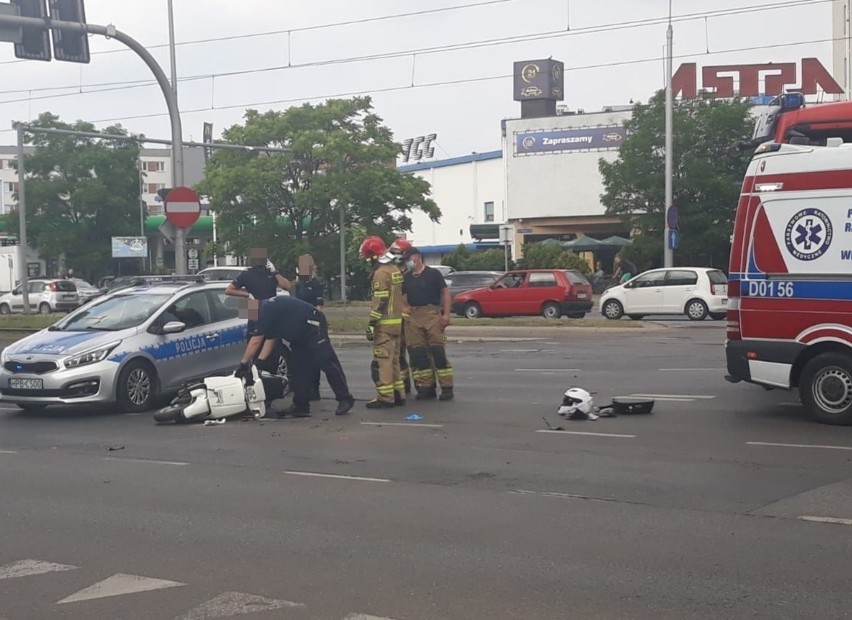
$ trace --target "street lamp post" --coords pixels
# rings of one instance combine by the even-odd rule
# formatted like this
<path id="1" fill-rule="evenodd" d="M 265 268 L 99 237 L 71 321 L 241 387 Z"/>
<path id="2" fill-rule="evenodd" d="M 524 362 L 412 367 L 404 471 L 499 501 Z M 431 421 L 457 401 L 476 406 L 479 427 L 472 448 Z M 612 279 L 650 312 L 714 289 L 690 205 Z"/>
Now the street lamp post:
<path id="1" fill-rule="evenodd" d="M 671 19 L 671 0 L 669 0 L 669 15 L 667 31 L 666 71 L 665 134 L 665 203 L 663 211 L 664 225 L 664 267 L 673 267 L 673 252 L 670 238 L 671 234 L 668 221 L 669 210 L 672 206 L 673 198 L 673 93 L 672 82 L 673 40 L 673 31 Z"/>
<path id="2" fill-rule="evenodd" d="M 344 304 L 347 300 L 346 285 L 346 256 L 345 233 L 345 209 L 343 204 L 335 198 L 329 202 L 332 209 L 339 207 L 339 212 L 340 220 L 339 224 L 340 230 L 340 290 L 341 300 Z"/>

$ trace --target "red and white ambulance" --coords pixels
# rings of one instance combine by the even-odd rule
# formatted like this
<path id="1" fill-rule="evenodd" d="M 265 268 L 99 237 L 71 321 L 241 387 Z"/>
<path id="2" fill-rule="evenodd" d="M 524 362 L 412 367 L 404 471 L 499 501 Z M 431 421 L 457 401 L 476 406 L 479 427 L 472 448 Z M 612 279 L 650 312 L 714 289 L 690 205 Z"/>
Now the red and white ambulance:
<path id="1" fill-rule="evenodd" d="M 736 214 L 729 273 L 726 356 L 729 382 L 747 381 L 769 388 L 798 389 L 802 403 L 817 421 L 832 424 L 852 424 L 852 144 L 843 144 L 841 138 L 828 138 L 825 146 L 766 143 L 757 148 L 746 174 Z"/>

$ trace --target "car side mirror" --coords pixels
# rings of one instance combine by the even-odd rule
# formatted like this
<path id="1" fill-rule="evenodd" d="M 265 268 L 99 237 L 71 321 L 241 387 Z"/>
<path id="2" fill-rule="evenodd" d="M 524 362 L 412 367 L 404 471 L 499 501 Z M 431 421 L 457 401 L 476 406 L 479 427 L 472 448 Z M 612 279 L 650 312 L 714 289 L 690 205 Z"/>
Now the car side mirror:
<path id="1" fill-rule="evenodd" d="M 186 328 L 186 324 L 182 322 L 178 321 L 170 321 L 165 323 L 161 329 L 161 334 L 172 334 L 179 333 L 183 332 Z"/>
<path id="2" fill-rule="evenodd" d="M 633 282 L 628 282 L 623 285 L 625 287 L 623 288 L 631 289 L 635 287 L 635 283 Z"/>

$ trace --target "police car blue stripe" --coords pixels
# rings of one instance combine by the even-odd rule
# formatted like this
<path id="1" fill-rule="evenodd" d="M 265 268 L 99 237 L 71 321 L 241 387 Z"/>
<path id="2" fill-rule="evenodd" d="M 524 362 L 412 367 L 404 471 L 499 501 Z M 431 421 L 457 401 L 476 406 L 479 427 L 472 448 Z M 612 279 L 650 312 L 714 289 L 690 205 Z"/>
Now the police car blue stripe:
<path id="1" fill-rule="evenodd" d="M 123 350 L 115 353 L 109 357 L 110 361 L 120 363 L 129 356 L 138 352 L 146 353 L 156 361 L 165 361 L 189 357 L 203 350 L 214 350 L 235 345 L 246 340 L 247 325 L 243 324 L 219 331 L 220 337 L 218 344 L 213 345 L 208 342 L 203 334 L 196 336 L 189 336 L 160 344 L 142 347 L 135 350 Z"/>

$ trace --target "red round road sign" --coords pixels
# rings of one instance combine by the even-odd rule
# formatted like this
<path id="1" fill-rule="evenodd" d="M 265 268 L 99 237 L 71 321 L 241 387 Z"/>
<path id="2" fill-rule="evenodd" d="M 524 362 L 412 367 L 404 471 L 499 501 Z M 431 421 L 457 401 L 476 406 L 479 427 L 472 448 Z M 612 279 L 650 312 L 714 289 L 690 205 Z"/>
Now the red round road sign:
<path id="1" fill-rule="evenodd" d="M 167 220 L 176 227 L 181 228 L 188 228 L 195 224 L 200 215 L 200 196 L 193 190 L 186 187 L 178 187 L 171 190 L 167 195 L 164 201 L 164 209 Z"/>

